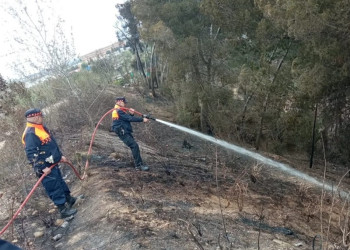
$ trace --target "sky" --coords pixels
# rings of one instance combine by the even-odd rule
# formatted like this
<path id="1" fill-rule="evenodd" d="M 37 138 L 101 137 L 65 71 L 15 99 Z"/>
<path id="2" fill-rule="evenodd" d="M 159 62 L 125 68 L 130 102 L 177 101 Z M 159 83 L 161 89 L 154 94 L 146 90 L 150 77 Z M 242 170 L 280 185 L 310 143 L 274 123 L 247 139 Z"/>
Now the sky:
<path id="1" fill-rule="evenodd" d="M 116 42 L 117 42 L 115 25 L 117 18 L 117 10 L 114 6 L 119 3 L 122 3 L 126 0 L 102 0 L 98 1 L 74 0 L 52 0 L 54 14 L 64 19 L 68 30 L 72 31 L 76 53 L 79 55 L 83 55 Z M 12 38 L 10 33 L 11 29 L 15 30 L 15 21 L 8 18 L 4 20 L 0 18 L 0 74 L 6 79 L 14 77 L 14 73 L 9 65 L 18 55 L 14 52 Z M 0 17 L 4 15 L 4 9 L 12 5 L 17 0 L 0 0 Z M 24 0 L 25 3 L 29 5 L 36 0 Z"/>

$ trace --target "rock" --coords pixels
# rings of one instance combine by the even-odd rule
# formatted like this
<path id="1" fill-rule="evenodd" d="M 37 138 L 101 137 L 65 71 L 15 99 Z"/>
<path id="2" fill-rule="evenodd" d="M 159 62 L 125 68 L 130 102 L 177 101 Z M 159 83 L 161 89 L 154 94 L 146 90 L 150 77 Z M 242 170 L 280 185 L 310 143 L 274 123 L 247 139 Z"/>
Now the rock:
<path id="1" fill-rule="evenodd" d="M 294 247 L 290 244 L 286 242 L 280 241 L 282 240 L 274 239 L 273 238 L 273 242 L 277 243 L 284 247 L 288 247 L 291 248 Z"/>
<path id="2" fill-rule="evenodd" d="M 50 208 L 49 213 L 52 214 L 56 212 L 56 209 L 51 209 Z"/>
<path id="3" fill-rule="evenodd" d="M 37 238 L 41 237 L 45 234 L 41 231 L 36 231 L 38 232 L 34 232 L 34 237 Z"/>
<path id="4" fill-rule="evenodd" d="M 114 152 L 110 154 L 108 158 L 112 159 L 116 159 L 117 157 L 117 153 Z"/>
<path id="5" fill-rule="evenodd" d="M 32 216 L 34 216 L 38 214 L 38 212 L 39 211 L 35 210 L 32 212 Z"/>
<path id="6" fill-rule="evenodd" d="M 66 221 L 62 219 L 57 219 L 55 222 L 56 227 L 57 226 L 60 226 Z"/>
<path id="7" fill-rule="evenodd" d="M 297 243 L 295 243 L 294 246 L 299 247 L 303 246 L 303 243 L 299 242 Z"/>
<path id="8" fill-rule="evenodd" d="M 74 215 L 71 216 L 64 219 L 64 220 L 68 222 L 74 219 Z"/>
<path id="9" fill-rule="evenodd" d="M 55 241 L 57 241 L 62 238 L 63 235 L 62 234 L 58 234 L 54 236 L 51 238 Z"/>
<path id="10" fill-rule="evenodd" d="M 66 228 L 69 224 L 68 220 L 67 222 L 66 220 L 61 226 L 62 228 Z"/>
<path id="11" fill-rule="evenodd" d="M 56 245 L 55 244 L 55 248 L 62 248 L 63 247 L 63 243 L 62 242 Z"/>

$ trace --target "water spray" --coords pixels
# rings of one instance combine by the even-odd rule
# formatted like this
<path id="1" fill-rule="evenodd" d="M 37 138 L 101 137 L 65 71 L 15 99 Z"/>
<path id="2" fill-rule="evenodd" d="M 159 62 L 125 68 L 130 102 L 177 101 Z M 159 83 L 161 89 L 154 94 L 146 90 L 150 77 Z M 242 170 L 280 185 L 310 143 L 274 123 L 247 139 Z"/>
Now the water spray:
<path id="1" fill-rule="evenodd" d="M 145 115 L 135 111 L 135 113 L 140 115 L 145 118 L 154 120 L 168 126 L 179 130 L 216 144 L 230 150 L 242 155 L 247 156 L 269 166 L 275 167 L 284 172 L 292 176 L 298 177 L 315 185 L 323 188 L 328 191 L 334 192 L 338 192 L 343 197 L 348 197 L 350 194 L 342 190 L 337 186 L 335 189 L 333 185 L 327 184 L 318 180 L 315 178 L 310 176 L 287 165 L 273 160 L 263 156 L 261 154 L 257 153 L 227 142 L 202 133 L 182 126 L 165 121 L 151 117 L 150 115 Z"/>
<path id="2" fill-rule="evenodd" d="M 270 166 L 275 167 L 291 175 L 305 180 L 311 183 L 324 188 L 325 190 L 339 192 L 342 197 L 345 197 L 349 195 L 348 192 L 343 191 L 328 184 L 319 181 L 313 177 L 310 176 L 287 165 L 273 160 L 265 157 L 260 154 L 256 153 L 235 145 L 227 142 L 199 132 L 185 127 L 168 122 L 158 119 L 153 119 L 156 121 L 168 126 L 190 134 L 216 144 L 230 150 L 237 152 L 237 153 L 254 159 L 262 163 Z"/>

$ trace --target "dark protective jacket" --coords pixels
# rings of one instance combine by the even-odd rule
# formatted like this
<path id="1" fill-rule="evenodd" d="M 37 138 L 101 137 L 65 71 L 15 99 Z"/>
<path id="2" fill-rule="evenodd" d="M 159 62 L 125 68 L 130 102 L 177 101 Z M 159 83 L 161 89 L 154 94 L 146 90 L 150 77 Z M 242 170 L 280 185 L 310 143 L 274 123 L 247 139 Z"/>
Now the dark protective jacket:
<path id="1" fill-rule="evenodd" d="M 62 154 L 55 139 L 47 128 L 41 124 L 35 124 L 27 122 L 27 125 L 23 134 L 22 139 L 22 143 L 24 144 L 27 157 L 29 161 L 32 165 L 36 173 L 40 172 L 46 167 L 48 167 L 55 163 L 59 162 L 62 158 Z"/>
<path id="2" fill-rule="evenodd" d="M 112 130 L 116 132 L 119 135 L 128 134 L 126 133 L 131 134 L 133 131 L 131 124 L 131 122 L 143 122 L 143 118 L 141 117 L 136 117 L 130 114 L 126 113 L 119 105 L 115 105 L 116 111 L 115 109 L 112 113 L 112 120 L 113 118 L 112 126 Z"/>

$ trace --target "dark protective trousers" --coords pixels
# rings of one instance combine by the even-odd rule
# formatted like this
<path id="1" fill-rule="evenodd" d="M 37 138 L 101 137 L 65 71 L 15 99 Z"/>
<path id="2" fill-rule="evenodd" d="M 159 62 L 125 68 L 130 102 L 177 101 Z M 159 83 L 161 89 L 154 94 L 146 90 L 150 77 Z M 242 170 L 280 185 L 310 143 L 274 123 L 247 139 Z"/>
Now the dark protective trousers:
<path id="1" fill-rule="evenodd" d="M 46 191 L 46 192 L 50 198 L 54 203 L 56 206 L 61 205 L 62 205 L 66 202 L 66 198 L 70 193 L 70 191 L 67 185 L 63 179 L 60 170 L 57 165 L 51 171 L 51 173 L 45 177 L 42 181 L 42 185 L 43 185 Z"/>
<path id="2" fill-rule="evenodd" d="M 0 249 L 3 250 L 21 250 L 23 249 L 16 246 L 11 243 L 4 240 L 0 239 Z"/>
<path id="3" fill-rule="evenodd" d="M 133 134 L 127 133 L 123 135 L 119 135 L 118 133 L 118 136 L 124 143 L 125 144 L 131 149 L 135 164 L 135 166 L 139 166 L 143 164 L 142 159 L 140 155 L 140 152 L 138 144 L 137 144 L 132 135 Z"/>

